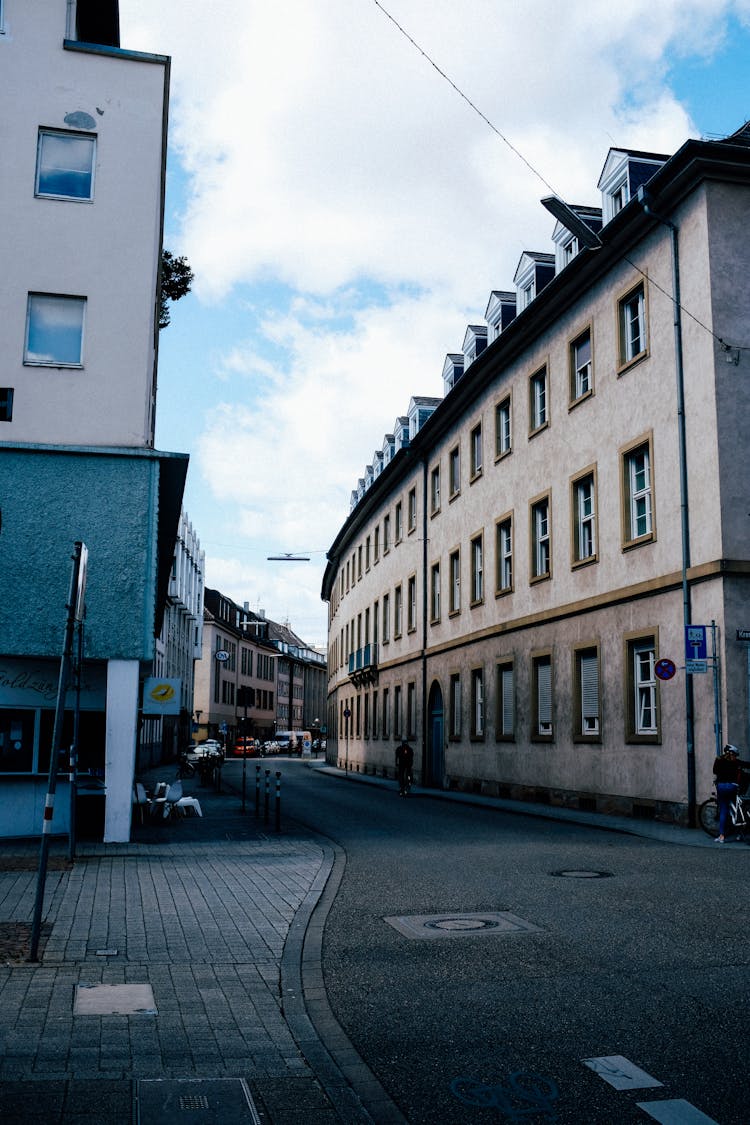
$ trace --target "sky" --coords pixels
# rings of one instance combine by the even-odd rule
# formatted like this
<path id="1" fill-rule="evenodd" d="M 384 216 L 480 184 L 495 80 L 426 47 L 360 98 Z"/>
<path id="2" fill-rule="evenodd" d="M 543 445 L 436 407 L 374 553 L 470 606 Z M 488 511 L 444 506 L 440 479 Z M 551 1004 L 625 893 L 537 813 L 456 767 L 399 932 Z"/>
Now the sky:
<path id="1" fill-rule="evenodd" d="M 554 220 L 538 203 L 553 191 L 571 204 L 600 204 L 596 184 L 611 145 L 671 154 L 689 137 L 725 137 L 749 119 L 750 0 L 533 0 L 212 0 L 120 0 L 122 47 L 172 56 L 165 247 L 188 258 L 195 275 L 192 292 L 172 308 L 172 324 L 161 332 L 156 446 L 191 454 L 184 506 L 206 554 L 206 585 L 291 627 L 308 645 L 325 645 L 328 613 L 320 595 L 327 551 L 349 513 L 351 492 L 414 394 L 441 397 L 444 355 L 461 350 L 466 324 L 482 322 L 491 289 L 510 289 L 523 250 L 551 251 Z M 268 555 L 309 554 L 309 561 L 270 562 Z"/>

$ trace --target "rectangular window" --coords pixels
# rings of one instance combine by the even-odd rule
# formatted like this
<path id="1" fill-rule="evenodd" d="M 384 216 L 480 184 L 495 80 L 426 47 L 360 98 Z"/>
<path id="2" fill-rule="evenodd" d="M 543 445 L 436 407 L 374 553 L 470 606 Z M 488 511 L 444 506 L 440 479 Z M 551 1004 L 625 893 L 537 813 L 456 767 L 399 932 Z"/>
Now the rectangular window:
<path id="1" fill-rule="evenodd" d="M 657 683 L 655 674 L 656 646 L 654 637 L 646 637 L 628 642 L 629 719 L 629 737 L 642 737 L 652 741 L 658 736 Z"/>
<path id="2" fill-rule="evenodd" d="M 645 293 L 644 283 L 642 282 L 618 302 L 618 316 L 620 365 L 625 366 L 646 353 L 647 339 Z"/>
<path id="3" fill-rule="evenodd" d="M 600 728 L 599 653 L 595 647 L 575 651 L 576 709 L 575 734 L 580 737 L 598 737 Z"/>
<path id="4" fill-rule="evenodd" d="M 389 643 L 390 637 L 390 598 L 389 594 L 384 594 L 382 602 L 382 639 L 384 644 Z"/>
<path id="5" fill-rule="evenodd" d="M 366 571 L 370 571 L 371 559 L 371 537 L 367 535 L 366 539 L 365 550 L 365 565 Z"/>
<path id="6" fill-rule="evenodd" d="M 0 421 L 12 421 L 14 388 L 0 388 Z"/>
<path id="7" fill-rule="evenodd" d="M 496 593 L 507 593 L 513 590 L 513 539 L 512 516 L 507 516 L 499 521 L 496 526 Z"/>
<path id="8" fill-rule="evenodd" d="M 379 738 L 378 731 L 378 723 L 379 719 L 378 708 L 378 691 L 374 689 L 372 696 L 372 738 L 375 739 Z"/>
<path id="9" fill-rule="evenodd" d="M 483 572 L 483 535 L 481 534 L 471 539 L 471 556 L 472 578 L 471 602 L 472 606 L 481 603 L 484 597 Z"/>
<path id="10" fill-rule="evenodd" d="M 357 551 L 357 579 L 359 582 L 362 578 L 362 566 L 363 550 L 361 544 Z"/>
<path id="11" fill-rule="evenodd" d="M 30 293 L 28 297 L 26 335 L 24 363 L 33 365 L 75 367 L 82 366 L 83 333 L 86 298 L 35 293 Z"/>
<path id="12" fill-rule="evenodd" d="M 430 572 L 430 619 L 431 623 L 437 623 L 440 619 L 440 563 L 438 562 L 432 565 Z"/>
<path id="13" fill-rule="evenodd" d="M 403 615 L 403 595 L 402 586 L 400 585 L 395 588 L 394 595 L 394 638 L 398 638 L 402 635 Z"/>
<path id="14" fill-rule="evenodd" d="M 484 737 L 484 688 L 483 669 L 472 669 L 471 676 L 471 694 L 472 720 L 471 737 L 476 738 Z"/>
<path id="15" fill-rule="evenodd" d="M 402 690 L 400 684 L 394 687 L 394 712 L 393 716 L 394 736 L 397 739 L 402 737 Z"/>
<path id="16" fill-rule="evenodd" d="M 406 735 L 407 739 L 416 739 L 416 684 L 412 682 L 407 684 L 407 730 Z"/>
<path id="17" fill-rule="evenodd" d="M 415 631 L 417 625 L 416 594 L 416 576 L 410 576 L 407 585 L 407 628 L 409 632 Z"/>
<path id="18" fill-rule="evenodd" d="M 403 539 L 403 521 L 402 504 L 399 500 L 395 507 L 395 542 L 398 543 Z"/>
<path id="19" fill-rule="evenodd" d="M 450 554 L 449 561 L 450 600 L 449 613 L 456 613 L 460 611 L 460 551 L 456 550 Z"/>
<path id="20" fill-rule="evenodd" d="M 591 340 L 591 331 L 587 329 L 570 344 L 570 394 L 572 404 L 589 395 L 593 389 L 593 378 Z"/>
<path id="21" fill-rule="evenodd" d="M 417 522 L 417 511 L 416 488 L 412 488 L 408 494 L 408 528 L 409 532 L 413 532 L 416 528 Z"/>
<path id="22" fill-rule="evenodd" d="M 532 581 L 550 577 L 551 571 L 551 544 L 550 521 L 550 506 L 549 497 L 544 497 L 531 505 L 531 547 Z"/>
<path id="23" fill-rule="evenodd" d="M 373 552 L 374 550 L 374 561 L 376 564 L 379 560 L 380 546 L 380 530 L 379 525 L 374 528 Z"/>
<path id="24" fill-rule="evenodd" d="M 384 738 L 390 737 L 390 693 L 388 688 L 384 688 L 382 702 L 382 733 Z"/>
<path id="25" fill-rule="evenodd" d="M 390 546 L 390 515 L 385 515 L 383 523 L 383 554 L 388 553 Z"/>
<path id="26" fill-rule="evenodd" d="M 498 740 L 513 740 L 515 732 L 515 711 L 513 663 L 497 664 L 496 676 L 497 689 L 496 700 L 497 711 L 496 720 L 496 736 Z"/>
<path id="27" fill-rule="evenodd" d="M 551 739 L 553 733 L 552 710 L 552 675 L 551 658 L 548 654 L 532 658 L 532 683 L 534 696 L 533 735 L 538 738 Z"/>
<path id="28" fill-rule="evenodd" d="M 363 733 L 364 739 L 369 739 L 370 735 L 370 695 L 368 691 L 364 695 L 364 720 Z"/>
<path id="29" fill-rule="evenodd" d="M 431 514 L 436 514 L 440 509 L 441 498 L 440 497 L 440 466 L 438 465 L 431 470 L 430 479 L 430 502 Z"/>
<path id="30" fill-rule="evenodd" d="M 460 475 L 460 446 L 455 446 L 449 453 L 449 494 L 451 498 L 457 495 L 460 491 L 461 484 Z"/>
<path id="31" fill-rule="evenodd" d="M 459 673 L 455 673 L 450 676 L 449 721 L 450 738 L 454 739 L 461 738 L 462 720 L 461 679 Z"/>
<path id="32" fill-rule="evenodd" d="M 545 365 L 531 377 L 529 383 L 529 426 L 530 434 L 534 434 L 548 424 L 547 381 L 547 370 Z"/>
<path id="33" fill-rule="evenodd" d="M 589 472 L 573 482 L 572 489 L 573 521 L 573 557 L 575 563 L 592 561 L 596 556 L 597 551 L 596 520 L 596 497 L 595 476 L 593 472 Z"/>
<path id="34" fill-rule="evenodd" d="M 373 606 L 373 643 L 377 646 L 379 639 L 379 603 L 376 599 Z"/>
<path id="35" fill-rule="evenodd" d="M 482 445 L 482 428 L 481 423 L 472 429 L 470 437 L 470 467 L 471 479 L 473 479 L 482 473 L 483 456 Z"/>
<path id="36" fill-rule="evenodd" d="M 624 453 L 623 461 L 624 525 L 624 540 L 626 545 L 653 536 L 652 472 L 649 441 Z"/>
<path id="37" fill-rule="evenodd" d="M 74 200 L 89 201 L 93 199 L 96 137 L 92 135 L 63 132 L 41 129 L 39 133 L 38 144 L 35 192 L 37 196 Z"/>
<path id="38" fill-rule="evenodd" d="M 511 398 L 509 396 L 496 405 L 495 411 L 495 458 L 500 458 L 510 453 L 512 447 L 511 440 Z"/>

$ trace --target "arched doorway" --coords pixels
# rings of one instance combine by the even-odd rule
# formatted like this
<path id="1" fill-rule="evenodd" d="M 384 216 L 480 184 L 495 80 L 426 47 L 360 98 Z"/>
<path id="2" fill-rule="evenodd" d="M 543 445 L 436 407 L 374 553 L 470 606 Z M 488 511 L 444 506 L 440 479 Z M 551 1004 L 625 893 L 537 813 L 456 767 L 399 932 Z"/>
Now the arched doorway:
<path id="1" fill-rule="evenodd" d="M 434 680 L 430 689 L 427 713 L 427 760 L 425 764 L 425 784 L 442 789 L 444 776 L 444 709 L 442 692 L 439 682 Z"/>

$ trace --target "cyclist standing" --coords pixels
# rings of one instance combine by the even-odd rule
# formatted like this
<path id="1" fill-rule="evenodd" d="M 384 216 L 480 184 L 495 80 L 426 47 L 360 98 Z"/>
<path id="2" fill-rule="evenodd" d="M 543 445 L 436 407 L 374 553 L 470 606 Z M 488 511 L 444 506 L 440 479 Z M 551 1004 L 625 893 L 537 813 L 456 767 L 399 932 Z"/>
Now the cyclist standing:
<path id="1" fill-rule="evenodd" d="M 727 744 L 724 748 L 722 754 L 715 759 L 713 770 L 715 778 L 719 816 L 719 833 L 716 842 L 724 843 L 726 825 L 732 801 L 739 791 L 742 769 L 750 769 L 750 762 L 740 761 L 738 748 L 732 744 Z"/>

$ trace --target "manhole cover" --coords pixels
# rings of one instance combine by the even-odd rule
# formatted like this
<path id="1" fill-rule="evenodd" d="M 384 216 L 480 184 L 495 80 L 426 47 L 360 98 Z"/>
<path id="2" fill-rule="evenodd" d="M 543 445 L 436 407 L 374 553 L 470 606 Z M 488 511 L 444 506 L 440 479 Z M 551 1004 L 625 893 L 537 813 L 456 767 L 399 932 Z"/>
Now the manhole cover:
<path id="1" fill-rule="evenodd" d="M 182 1122 L 192 1125 L 261 1125 L 261 1121 L 245 1079 L 141 1079 L 137 1084 L 138 1125 L 177 1125 Z"/>
<path id="2" fill-rule="evenodd" d="M 386 917 L 384 920 L 404 936 L 413 939 L 430 939 L 463 937 L 479 935 L 542 932 L 539 927 L 507 911 L 500 912 L 452 913 L 394 917 Z"/>
<path id="3" fill-rule="evenodd" d="M 118 985 L 96 984 L 80 984 L 76 986 L 73 1015 L 156 1015 L 157 1011 L 151 984 L 124 984 Z"/>
<path id="4" fill-rule="evenodd" d="M 578 879 L 596 879 L 613 877 L 613 873 L 605 871 L 598 871 L 582 869 L 564 869 L 549 873 L 554 877 L 558 877 Z"/>

